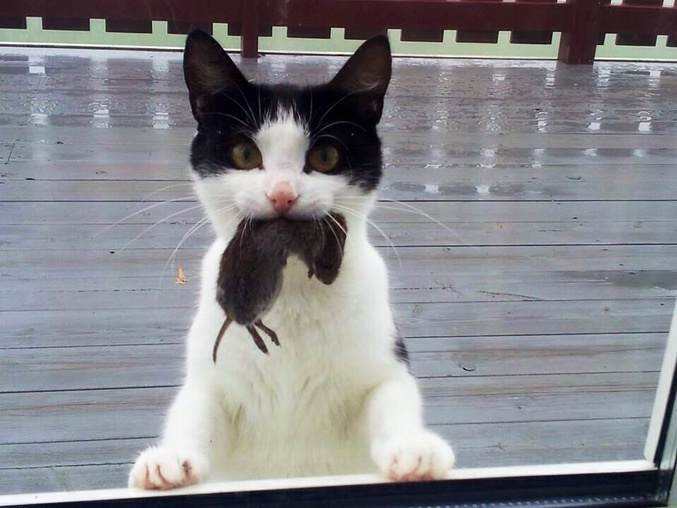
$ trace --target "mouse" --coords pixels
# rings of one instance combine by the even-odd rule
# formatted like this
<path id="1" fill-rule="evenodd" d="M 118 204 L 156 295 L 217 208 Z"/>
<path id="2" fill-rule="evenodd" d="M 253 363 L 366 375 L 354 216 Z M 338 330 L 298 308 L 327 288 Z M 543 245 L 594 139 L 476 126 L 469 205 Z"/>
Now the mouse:
<path id="1" fill-rule="evenodd" d="M 222 255 L 217 283 L 216 299 L 226 316 L 213 348 L 212 360 L 216 363 L 218 347 L 226 331 L 233 322 L 245 327 L 256 345 L 265 355 L 269 352 L 259 330 L 269 337 L 276 346 L 281 346 L 277 334 L 263 324 L 262 318 L 272 307 L 282 287 L 282 272 L 290 255 L 297 255 L 307 265 L 309 278 L 315 277 L 326 286 L 332 284 L 339 275 L 347 233 L 347 226 L 344 216 L 332 212 L 326 220 L 293 220 L 283 217 L 270 220 L 245 219 L 239 223 L 236 232 Z"/>

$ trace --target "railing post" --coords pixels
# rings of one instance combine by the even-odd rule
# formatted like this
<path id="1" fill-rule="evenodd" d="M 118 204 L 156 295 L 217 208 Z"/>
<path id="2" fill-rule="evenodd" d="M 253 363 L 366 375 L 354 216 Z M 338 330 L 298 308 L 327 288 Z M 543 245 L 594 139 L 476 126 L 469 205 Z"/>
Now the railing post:
<path id="1" fill-rule="evenodd" d="M 599 37 L 599 32 L 601 25 L 601 11 L 604 0 L 566 0 L 571 7 L 571 12 L 569 20 L 568 30 L 562 34 L 558 54 L 558 60 L 570 64 L 593 64 Z"/>
<path id="2" fill-rule="evenodd" d="M 677 31 L 675 31 L 675 32 L 669 35 L 668 34 L 667 46 L 670 47 L 677 47 Z M 675 3 L 672 8 L 677 10 L 677 3 Z M 677 491 L 676 490 L 674 495 L 677 497 Z"/>
<path id="3" fill-rule="evenodd" d="M 260 0 L 243 0 L 242 4 L 243 8 L 242 19 L 241 44 L 241 56 L 244 58 L 258 58 L 258 43 L 260 12 Z"/>

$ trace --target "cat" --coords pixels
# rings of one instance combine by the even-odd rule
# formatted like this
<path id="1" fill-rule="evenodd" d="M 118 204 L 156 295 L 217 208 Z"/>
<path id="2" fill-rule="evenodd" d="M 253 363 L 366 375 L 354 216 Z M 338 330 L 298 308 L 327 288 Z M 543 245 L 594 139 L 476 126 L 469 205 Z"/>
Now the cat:
<path id="1" fill-rule="evenodd" d="M 135 488 L 168 489 L 208 481 L 367 473 L 378 473 L 393 480 L 443 479 L 455 463 L 451 445 L 423 425 L 420 391 L 409 370 L 405 346 L 398 336 L 389 301 L 388 274 L 383 260 L 367 238 L 367 216 L 375 203 L 375 191 L 382 175 L 381 143 L 376 130 L 382 114 L 384 97 L 391 77 L 391 53 L 387 36 L 378 36 L 363 43 L 328 83 L 314 86 L 262 85 L 249 82 L 218 43 L 205 32 L 195 31 L 188 35 L 184 55 L 184 75 L 198 129 L 192 144 L 191 162 L 196 191 L 216 232 L 216 240 L 203 258 L 199 308 L 187 338 L 186 379 L 169 411 L 159 444 L 142 451 L 130 473 L 128 485 Z M 211 351 L 225 315 L 215 299 L 220 258 L 242 218 L 308 220 L 325 219 L 331 211 L 345 216 L 347 234 L 339 277 L 329 286 L 307 276 L 308 269 L 301 260 L 291 256 L 283 272 L 282 290 L 264 320 L 280 336 L 281 347 L 272 347 L 268 356 L 259 351 L 244 327 L 233 325 L 224 336 L 215 363 Z"/>

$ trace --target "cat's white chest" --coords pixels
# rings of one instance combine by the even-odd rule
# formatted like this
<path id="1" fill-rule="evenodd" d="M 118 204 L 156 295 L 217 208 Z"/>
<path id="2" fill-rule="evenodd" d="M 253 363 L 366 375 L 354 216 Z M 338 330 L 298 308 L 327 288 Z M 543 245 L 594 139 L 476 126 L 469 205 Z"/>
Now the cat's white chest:
<path id="1" fill-rule="evenodd" d="M 225 446 L 222 453 L 216 453 L 214 473 L 221 478 L 241 479 L 314 474 L 338 474 L 355 470 L 361 463 L 365 472 L 373 469 L 366 453 L 365 438 L 360 412 L 365 397 L 369 390 L 366 385 L 359 386 L 344 373 L 318 359 L 318 355 L 304 357 L 291 343 L 270 350 L 270 356 L 236 369 L 226 362 L 229 372 L 220 383 L 220 390 L 224 395 L 224 409 L 230 420 L 229 424 L 232 437 L 229 446 Z M 252 354 L 263 356 L 256 348 Z"/>
<path id="2" fill-rule="evenodd" d="M 222 392 L 227 393 L 229 413 L 236 414 L 236 429 L 240 447 L 256 449 L 260 443 L 286 448 L 293 441 L 307 443 L 316 439 L 323 442 L 342 439 L 355 432 L 359 410 L 366 394 L 371 387 L 367 379 L 360 380 L 352 378 L 347 370 L 320 357 L 317 353 L 311 354 L 301 352 L 291 344 L 270 350 L 270 356 L 236 369 L 224 361 L 230 373 L 220 383 Z M 257 349 L 254 354 L 262 355 Z"/>
<path id="3" fill-rule="evenodd" d="M 358 303 L 345 296 L 345 281 L 337 280 L 336 287 L 324 285 L 307 277 L 305 268 L 300 261 L 293 259 L 285 269 L 282 291 L 263 322 L 275 332 L 281 345 L 275 346 L 269 338 L 262 334 L 270 352 L 267 356 L 257 348 L 248 332 L 236 324 L 223 341 L 219 362 L 215 367 L 218 383 L 229 399 L 245 408 L 249 421 L 266 421 L 276 414 L 289 430 L 311 420 L 312 425 L 334 425 L 348 413 L 357 400 L 377 382 L 378 377 L 369 366 L 371 360 L 369 348 L 361 348 L 362 330 Z"/>
<path id="4" fill-rule="evenodd" d="M 305 474 L 303 464 L 316 475 L 318 470 L 331 474 L 355 469 L 355 464 L 364 463 L 366 470 L 372 466 L 366 457 L 361 409 L 368 394 L 390 371 L 401 367 L 396 361 L 384 362 L 392 346 L 390 340 L 375 341 L 369 337 L 392 337 L 393 325 L 387 301 L 367 307 L 360 295 L 371 284 L 377 284 L 381 294 L 386 286 L 385 269 L 380 258 L 364 254 L 354 263 L 348 255 L 342 274 L 333 285 L 327 286 L 307 277 L 307 268 L 299 260 L 291 259 L 284 271 L 282 290 L 263 322 L 277 334 L 281 346 L 275 346 L 268 337 L 262 334 L 269 351 L 268 356 L 259 351 L 245 327 L 232 324 L 219 346 L 217 363 L 213 365 L 209 351 L 224 317 L 215 299 L 213 282 L 205 286 L 200 312 L 209 312 L 214 317 L 199 337 L 192 333 L 189 357 L 192 368 L 211 372 L 212 383 L 220 395 L 221 409 L 233 434 L 222 461 L 239 474 L 235 476 L 217 468 L 221 477 L 265 477 L 269 470 L 279 475 L 288 464 L 294 463 L 294 470 L 288 474 Z M 224 246 L 219 241 L 206 256 L 204 270 L 205 281 L 217 279 L 218 257 Z"/>

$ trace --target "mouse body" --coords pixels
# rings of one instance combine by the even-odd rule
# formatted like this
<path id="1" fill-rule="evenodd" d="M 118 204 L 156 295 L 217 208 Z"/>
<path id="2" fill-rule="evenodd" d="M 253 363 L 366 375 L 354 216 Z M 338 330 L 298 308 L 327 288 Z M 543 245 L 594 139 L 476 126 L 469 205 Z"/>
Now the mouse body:
<path id="1" fill-rule="evenodd" d="M 233 321 L 245 327 L 249 332 L 258 348 L 267 355 L 268 351 L 257 329 L 261 330 L 279 346 L 277 335 L 262 323 L 261 319 L 273 305 L 282 287 L 283 270 L 290 255 L 296 255 L 307 265 L 309 278 L 315 277 L 321 282 L 328 285 L 334 282 L 338 276 L 342 260 L 347 230 L 345 218 L 339 214 L 332 214 L 326 220 L 291 220 L 284 218 L 269 220 L 244 220 L 240 222 L 234 235 L 222 255 L 217 283 L 217 301 L 227 316 L 218 336 L 212 353 L 215 362 L 219 343 L 227 329 Z"/>

